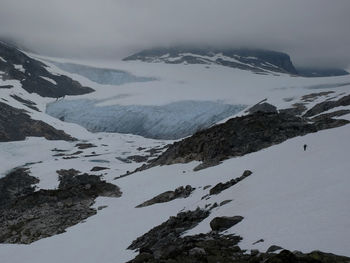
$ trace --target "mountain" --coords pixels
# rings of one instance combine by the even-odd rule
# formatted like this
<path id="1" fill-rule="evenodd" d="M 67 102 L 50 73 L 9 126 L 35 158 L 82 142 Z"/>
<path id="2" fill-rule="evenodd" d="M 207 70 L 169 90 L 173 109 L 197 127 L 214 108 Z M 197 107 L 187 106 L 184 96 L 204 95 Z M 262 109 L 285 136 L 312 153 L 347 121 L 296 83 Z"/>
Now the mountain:
<path id="1" fill-rule="evenodd" d="M 297 72 L 290 59 L 289 55 L 279 52 L 265 50 L 249 49 L 235 49 L 193 48 L 188 48 L 174 47 L 172 48 L 156 48 L 142 51 L 130 56 L 124 58 L 124 61 L 129 61 L 138 60 L 146 62 L 163 62 L 173 64 L 178 64 L 182 63 L 191 64 L 208 64 L 206 65 L 214 64 L 252 71 L 256 73 L 274 72 L 285 73 L 296 75 Z"/>
<path id="2" fill-rule="evenodd" d="M 77 82 L 66 76 L 57 74 L 53 74 L 47 71 L 45 64 L 30 57 L 18 49 L 1 41 L 0 44 L 0 66 L 1 78 L 4 80 L 17 80 L 21 82 L 23 88 L 30 93 L 36 93 L 44 97 L 51 97 L 55 98 L 64 96 L 65 95 L 79 95 L 94 92 L 91 88 L 82 86 Z"/>

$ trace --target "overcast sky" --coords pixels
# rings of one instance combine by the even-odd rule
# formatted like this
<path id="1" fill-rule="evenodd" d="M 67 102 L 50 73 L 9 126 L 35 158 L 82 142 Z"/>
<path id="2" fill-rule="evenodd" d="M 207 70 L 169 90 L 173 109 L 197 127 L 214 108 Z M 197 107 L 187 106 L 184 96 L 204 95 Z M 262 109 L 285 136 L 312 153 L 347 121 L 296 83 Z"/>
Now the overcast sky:
<path id="1" fill-rule="evenodd" d="M 144 48 L 181 44 L 262 48 L 288 52 L 296 64 L 307 64 L 346 67 L 350 67 L 350 0 L 0 0 L 0 36 L 11 36 L 29 48 L 41 53 L 59 56 L 119 58 Z"/>

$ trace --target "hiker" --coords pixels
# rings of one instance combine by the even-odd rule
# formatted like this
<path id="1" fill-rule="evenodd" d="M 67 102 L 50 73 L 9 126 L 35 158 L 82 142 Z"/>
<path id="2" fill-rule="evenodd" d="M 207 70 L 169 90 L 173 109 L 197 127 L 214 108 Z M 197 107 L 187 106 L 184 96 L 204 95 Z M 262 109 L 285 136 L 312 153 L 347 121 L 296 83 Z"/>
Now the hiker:
<path id="1" fill-rule="evenodd" d="M 307 148 L 307 144 L 304 144 L 303 146 L 304 150 L 305 152 Z"/>

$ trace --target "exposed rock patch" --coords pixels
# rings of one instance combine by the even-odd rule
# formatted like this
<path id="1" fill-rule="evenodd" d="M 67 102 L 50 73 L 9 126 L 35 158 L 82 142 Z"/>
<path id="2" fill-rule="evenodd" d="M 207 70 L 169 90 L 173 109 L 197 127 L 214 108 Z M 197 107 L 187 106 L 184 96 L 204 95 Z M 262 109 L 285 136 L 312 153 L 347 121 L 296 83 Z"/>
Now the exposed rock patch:
<path id="1" fill-rule="evenodd" d="M 33 102 L 29 100 L 26 100 L 16 95 L 10 95 L 11 97 L 24 105 L 30 108 L 39 112 L 41 111 L 36 107 L 36 103 Z"/>
<path id="2" fill-rule="evenodd" d="M 243 220 L 244 218 L 241 216 L 234 216 L 232 217 L 216 217 L 210 222 L 210 226 L 213 231 L 221 231 L 226 230 L 237 224 Z"/>
<path id="3" fill-rule="evenodd" d="M 178 213 L 176 217 L 170 217 L 167 221 L 156 227 L 152 229 L 148 232 L 134 241 L 128 248 L 133 250 L 138 249 L 141 253 L 146 251 L 151 254 L 156 258 L 162 258 L 165 254 L 169 253 L 169 248 L 174 248 L 173 242 L 184 232 L 194 227 L 209 215 L 208 211 L 197 209 L 197 210 Z"/>
<path id="4" fill-rule="evenodd" d="M 335 111 L 330 113 L 321 114 L 316 116 L 312 118 L 312 121 L 321 121 L 325 119 L 328 119 L 336 117 L 340 117 L 345 115 L 350 114 L 350 110 L 337 110 L 339 111 Z"/>
<path id="5" fill-rule="evenodd" d="M 241 181 L 252 174 L 252 172 L 248 170 L 246 170 L 242 175 L 242 176 L 236 178 L 229 181 L 225 183 L 219 183 L 212 188 L 210 189 L 209 194 L 212 195 L 221 193 L 222 191 L 227 189 L 239 182 Z"/>
<path id="6" fill-rule="evenodd" d="M 109 169 L 111 168 L 104 167 L 97 166 L 93 167 L 90 171 L 91 171 L 95 172 Z"/>
<path id="7" fill-rule="evenodd" d="M 173 191 L 167 191 L 158 195 L 155 197 L 135 207 L 138 208 L 149 206 L 158 203 L 163 203 L 167 202 L 180 198 L 186 198 L 196 189 L 194 188 L 193 188 L 189 185 L 188 185 L 185 187 L 182 186 L 177 188 Z"/>
<path id="8" fill-rule="evenodd" d="M 349 106 L 350 104 L 350 95 L 347 95 L 335 101 L 325 101 L 317 104 L 312 108 L 305 113 L 304 116 L 305 117 L 309 117 L 314 116 L 321 113 L 329 110 L 336 107 L 343 106 Z"/>
<path id="9" fill-rule="evenodd" d="M 75 170 L 60 170 L 60 184 L 58 189 L 54 190 L 40 190 L 35 192 L 32 183 L 37 183 L 38 180 L 30 176 L 27 170 L 21 169 L 9 174 L 0 180 L 1 190 L 1 201 L 6 200 L 6 205 L 0 206 L 0 243 L 17 243 L 28 244 L 40 239 L 65 232 L 65 229 L 76 224 L 89 217 L 96 214 L 96 209 L 90 208 L 94 203 L 95 198 L 99 196 L 110 196 L 117 197 L 122 194 L 117 186 L 102 181 L 99 177 L 86 174 L 80 174 Z"/>
<path id="10" fill-rule="evenodd" d="M 14 141 L 23 140 L 27 137 L 31 136 L 36 137 L 43 137 L 49 140 L 62 140 L 71 141 L 75 139 L 61 130 L 57 130 L 51 126 L 39 120 L 35 120 L 31 119 L 29 115 L 26 114 L 24 110 L 17 109 L 10 106 L 4 103 L 0 102 L 0 142 Z"/>
<path id="11" fill-rule="evenodd" d="M 13 85 L 0 85 L 0 89 L 9 89 L 13 88 Z"/>
<path id="12" fill-rule="evenodd" d="M 91 143 L 79 143 L 74 146 L 77 147 L 79 149 L 85 149 L 97 147 L 97 146 Z"/>

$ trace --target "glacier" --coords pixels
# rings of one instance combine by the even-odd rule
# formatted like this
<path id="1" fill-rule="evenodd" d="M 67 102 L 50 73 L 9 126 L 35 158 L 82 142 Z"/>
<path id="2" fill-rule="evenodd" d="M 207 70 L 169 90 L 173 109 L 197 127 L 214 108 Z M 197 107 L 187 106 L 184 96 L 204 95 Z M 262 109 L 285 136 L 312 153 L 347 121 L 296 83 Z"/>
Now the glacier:
<path id="1" fill-rule="evenodd" d="M 120 85 L 132 82 L 143 82 L 154 81 L 157 79 L 153 77 L 144 77 L 136 76 L 128 72 L 116 69 L 100 68 L 83 65 L 72 63 L 65 63 L 49 61 L 53 64 L 62 70 L 71 73 L 80 75 L 90 80 L 99 84 L 108 85 Z"/>
<path id="2" fill-rule="evenodd" d="M 112 132 L 139 135 L 149 138 L 160 139 L 178 139 L 192 134 L 199 130 L 206 128 L 214 124 L 243 110 L 247 106 L 225 104 L 219 101 L 194 101 L 190 100 L 174 102 L 169 104 L 157 106 L 143 105 L 118 105 L 98 106 L 99 100 L 78 99 L 80 100 L 61 100 L 47 104 L 46 112 L 50 115 L 64 121 L 78 124 L 93 132 Z"/>

